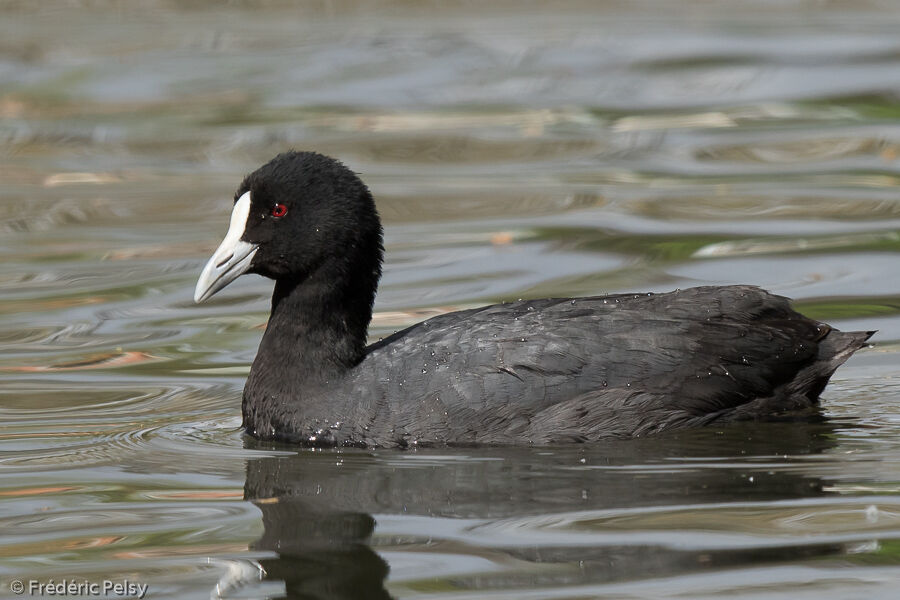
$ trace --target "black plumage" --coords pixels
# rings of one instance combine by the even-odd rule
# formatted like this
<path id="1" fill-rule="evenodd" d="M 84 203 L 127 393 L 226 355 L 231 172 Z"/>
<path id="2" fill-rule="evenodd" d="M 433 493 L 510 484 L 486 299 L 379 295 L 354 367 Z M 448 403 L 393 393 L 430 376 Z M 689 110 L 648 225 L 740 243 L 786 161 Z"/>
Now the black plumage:
<path id="1" fill-rule="evenodd" d="M 243 394 L 244 426 L 252 436 L 311 445 L 406 446 L 413 444 L 545 444 L 640 436 L 668 429 L 746 419 L 764 419 L 813 406 L 833 371 L 864 343 L 872 332 L 843 333 L 792 311 L 788 300 L 751 286 L 700 287 L 663 294 L 626 294 L 587 298 L 520 301 L 442 315 L 410 327 L 366 348 L 365 341 L 382 260 L 381 227 L 372 197 L 365 185 L 338 161 L 312 152 L 283 153 L 245 179 L 234 198 L 250 205 L 239 246 L 249 257 L 241 272 L 255 272 L 276 279 L 271 316 Z M 241 273 L 216 276 L 207 264 L 196 292 L 201 299 L 214 291 Z M 210 263 L 237 262 L 224 243 Z M 288 207 L 285 217 L 272 217 L 275 204 Z"/>

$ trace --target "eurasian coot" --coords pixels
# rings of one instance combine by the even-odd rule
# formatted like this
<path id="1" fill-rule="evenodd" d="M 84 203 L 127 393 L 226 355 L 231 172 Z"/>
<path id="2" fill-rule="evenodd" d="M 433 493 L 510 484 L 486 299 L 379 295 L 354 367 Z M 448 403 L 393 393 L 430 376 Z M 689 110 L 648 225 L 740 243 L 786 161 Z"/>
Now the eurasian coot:
<path id="1" fill-rule="evenodd" d="M 788 300 L 751 286 L 700 287 L 661 294 L 624 294 L 582 298 L 527 300 L 435 316 L 367 347 L 367 331 L 382 264 L 382 229 L 372 196 L 361 180 L 337 160 L 312 152 L 286 152 L 247 176 L 238 188 L 227 236 L 204 268 L 196 286 L 195 301 L 204 301 L 243 273 L 257 273 L 275 280 L 270 319 L 243 391 L 244 428 L 254 437 L 321 446 L 405 447 L 411 444 L 546 444 L 639 436 L 669 429 L 746 419 L 760 419 L 813 406 L 834 370 L 863 345 L 872 332 L 844 333 L 792 311 Z"/>

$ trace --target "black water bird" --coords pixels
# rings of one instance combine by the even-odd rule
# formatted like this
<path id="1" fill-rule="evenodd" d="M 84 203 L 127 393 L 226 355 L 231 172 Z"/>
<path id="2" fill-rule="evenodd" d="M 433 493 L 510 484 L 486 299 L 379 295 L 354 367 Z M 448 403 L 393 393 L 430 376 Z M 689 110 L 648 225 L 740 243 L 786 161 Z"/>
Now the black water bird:
<path id="1" fill-rule="evenodd" d="M 318 446 L 405 447 L 412 444 L 546 444 L 641 436 L 667 429 L 763 418 L 813 407 L 831 375 L 873 332 L 842 332 L 793 311 L 787 299 L 751 286 L 699 287 L 661 294 L 624 294 L 595 297 L 520 301 L 439 315 L 366 346 L 367 333 L 382 262 L 382 229 L 371 193 L 356 175 L 336 160 L 313 152 L 286 152 L 247 176 L 238 188 L 228 234 L 200 274 L 194 301 L 204 301 L 243 273 L 256 273 L 275 280 L 271 315 L 243 392 L 243 424 L 252 436 Z"/>

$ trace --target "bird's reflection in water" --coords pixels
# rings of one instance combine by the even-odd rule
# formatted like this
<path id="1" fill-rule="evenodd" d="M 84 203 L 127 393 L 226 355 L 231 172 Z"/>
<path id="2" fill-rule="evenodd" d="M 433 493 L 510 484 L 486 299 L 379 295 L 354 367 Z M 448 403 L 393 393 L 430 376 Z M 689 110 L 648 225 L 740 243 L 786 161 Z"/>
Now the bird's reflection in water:
<path id="1" fill-rule="evenodd" d="M 371 545 L 377 514 L 491 519 L 541 517 L 576 511 L 586 512 L 622 508 L 757 501 L 809 498 L 826 494 L 823 481 L 805 469 L 811 461 L 795 461 L 792 457 L 821 453 L 834 446 L 834 426 L 826 422 L 808 422 L 748 424 L 721 430 L 706 429 L 641 439 L 582 446 L 547 448 L 439 449 L 412 451 L 302 451 L 289 455 L 266 457 L 248 462 L 244 496 L 262 510 L 264 533 L 252 548 L 274 552 L 276 556 L 260 560 L 268 581 L 284 581 L 287 599 L 390 599 L 385 584 L 390 567 Z M 575 575 L 569 568 L 555 585 L 602 583 L 662 576 L 737 565 L 751 566 L 811 556 L 844 554 L 843 545 L 787 544 L 773 548 L 688 549 L 657 545 L 608 544 L 598 538 L 597 545 L 545 545 L 477 548 L 478 555 L 499 564 L 573 563 L 579 566 Z M 553 573 L 522 570 L 521 565 L 513 574 L 497 569 L 493 584 L 491 574 L 480 573 L 477 577 L 453 576 L 455 587 L 466 589 L 518 586 L 554 585 Z M 424 526 L 420 538 L 405 535 L 406 550 L 413 552 L 434 533 Z M 761 464 L 768 476 L 755 479 L 746 475 Z M 247 446 L 273 448 L 248 439 Z M 483 536 L 471 543 L 485 545 Z"/>
<path id="2" fill-rule="evenodd" d="M 318 511 L 302 500 L 287 498 L 257 505 L 262 509 L 265 533 L 253 547 L 278 552 L 278 557 L 259 561 L 268 579 L 284 581 L 286 588 L 286 598 L 321 599 L 346 599 L 377 600 L 391 598 L 382 585 L 388 573 L 388 565 L 367 543 L 374 529 L 375 521 L 372 516 L 364 513 Z"/>
<path id="3" fill-rule="evenodd" d="M 335 502 L 330 493 L 322 493 L 344 474 L 336 463 L 341 459 L 338 453 L 302 452 L 298 455 L 265 458 L 248 462 L 245 498 L 252 501 L 262 512 L 264 534 L 252 547 L 277 553 L 276 557 L 259 560 L 267 579 L 285 582 L 285 599 L 343 599 L 378 600 L 392 597 L 383 589 L 389 566 L 368 544 L 374 530 L 375 520 L 370 513 L 350 509 L 352 502 Z"/>

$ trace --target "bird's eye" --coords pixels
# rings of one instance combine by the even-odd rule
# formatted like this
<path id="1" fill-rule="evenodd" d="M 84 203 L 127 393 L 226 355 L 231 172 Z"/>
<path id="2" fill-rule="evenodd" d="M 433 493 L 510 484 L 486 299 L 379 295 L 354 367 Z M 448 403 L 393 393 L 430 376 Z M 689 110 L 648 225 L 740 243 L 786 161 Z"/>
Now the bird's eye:
<path id="1" fill-rule="evenodd" d="M 288 211 L 288 209 L 286 205 L 278 203 L 279 204 L 275 204 L 271 212 L 273 217 L 280 218 L 286 215 Z"/>

